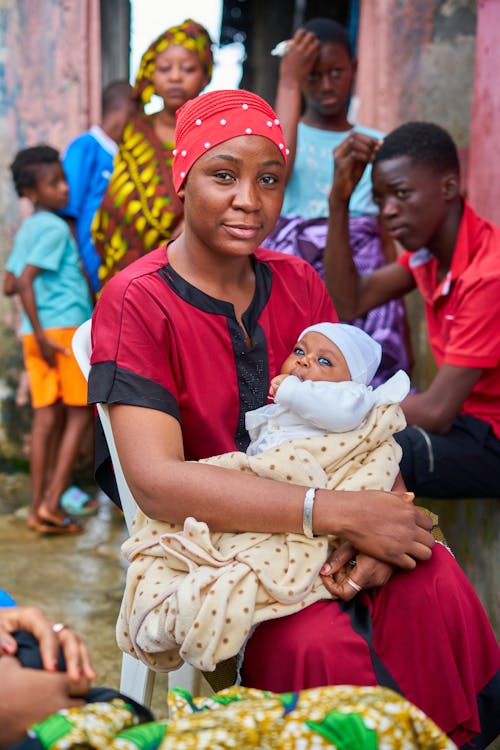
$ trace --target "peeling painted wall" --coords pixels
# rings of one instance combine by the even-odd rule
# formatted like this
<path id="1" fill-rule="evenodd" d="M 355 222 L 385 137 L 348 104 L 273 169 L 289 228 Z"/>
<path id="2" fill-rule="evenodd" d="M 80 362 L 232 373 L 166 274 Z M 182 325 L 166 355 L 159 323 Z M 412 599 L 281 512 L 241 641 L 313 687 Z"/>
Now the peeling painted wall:
<path id="1" fill-rule="evenodd" d="M 62 150 L 73 137 L 100 118 L 100 43 L 99 0 L 0 0 L 0 137 L 2 145 L 0 153 L 0 265 L 2 274 L 15 232 L 22 217 L 28 214 L 30 209 L 26 201 L 19 201 L 12 188 L 8 166 L 18 149 L 45 141 Z M 19 312 L 16 301 L 0 297 L 0 458 L 20 450 L 22 443 L 22 427 L 25 422 L 14 402 L 21 359 L 20 345 L 14 333 Z"/>
<path id="2" fill-rule="evenodd" d="M 500 47 L 499 40 L 500 18 L 500 3 L 496 0 L 481 0 L 478 4 L 478 18 L 475 73 L 470 146 L 468 191 L 471 203 L 481 214 L 500 225 L 500 141 L 499 137 L 500 125 L 500 87 L 498 83 L 498 72 L 500 68 Z"/>
<path id="3" fill-rule="evenodd" d="M 474 208 L 482 215 L 500 225 L 500 201 L 496 198 L 500 191 L 500 88 L 496 80 L 500 64 L 500 46 L 497 41 L 500 24 L 500 1 L 493 0 L 419 0 L 409 3 L 398 0 L 365 0 L 361 5 L 357 91 L 359 98 L 359 122 L 387 132 L 406 120 L 423 119 L 439 123 L 451 133 L 458 145 L 462 166 L 462 183 Z"/>
<path id="4" fill-rule="evenodd" d="M 474 70 L 476 23 L 476 0 L 419 0 L 409 3 L 398 0 L 374 0 L 361 3 L 359 47 L 359 69 L 357 87 L 360 100 L 359 120 L 364 124 L 379 128 L 387 132 L 403 122 L 412 119 L 425 119 L 438 122 L 451 132 L 460 148 L 467 146 L 469 139 Z"/>

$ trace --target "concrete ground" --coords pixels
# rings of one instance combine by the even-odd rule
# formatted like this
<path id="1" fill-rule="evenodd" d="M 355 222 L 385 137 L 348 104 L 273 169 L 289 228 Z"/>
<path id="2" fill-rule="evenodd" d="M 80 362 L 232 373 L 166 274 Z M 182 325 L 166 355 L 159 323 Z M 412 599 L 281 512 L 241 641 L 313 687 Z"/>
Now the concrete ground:
<path id="1" fill-rule="evenodd" d="M 102 503 L 98 515 L 87 520 L 85 533 L 73 536 L 47 536 L 28 530 L 24 520 L 29 502 L 29 480 L 25 474 L 0 474 L 0 587 L 8 591 L 19 604 L 31 604 L 41 607 L 54 620 L 67 623 L 84 637 L 89 645 L 98 676 L 95 684 L 118 688 L 120 678 L 121 654 L 115 642 L 114 631 L 125 580 L 125 564 L 120 557 L 120 546 L 126 535 L 125 525 L 121 513 L 109 502 Z M 168 677 L 161 675 L 156 677 L 152 711 L 159 717 L 166 716 L 165 699 Z"/>
<path id="2" fill-rule="evenodd" d="M 31 604 L 41 607 L 52 619 L 69 624 L 83 636 L 89 645 L 98 674 L 96 684 L 119 688 L 121 655 L 115 642 L 114 631 L 125 580 L 125 565 L 120 556 L 120 546 L 127 534 L 121 513 L 105 499 L 97 515 L 87 520 L 85 533 L 69 537 L 45 536 L 27 529 L 25 521 L 29 499 L 29 479 L 22 473 L 0 474 L 0 587 L 10 592 L 19 604 Z M 155 716 L 159 718 L 167 716 L 165 700 L 168 683 L 166 675 L 156 675 L 152 707 Z M 203 680 L 197 692 L 210 690 Z M 489 749 L 500 750 L 500 737 Z"/>

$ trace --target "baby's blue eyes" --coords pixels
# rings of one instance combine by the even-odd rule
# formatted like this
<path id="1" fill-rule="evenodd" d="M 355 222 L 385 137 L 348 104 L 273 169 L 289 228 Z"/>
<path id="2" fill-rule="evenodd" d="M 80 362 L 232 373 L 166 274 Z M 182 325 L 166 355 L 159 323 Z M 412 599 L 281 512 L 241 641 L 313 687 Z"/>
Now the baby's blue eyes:
<path id="1" fill-rule="evenodd" d="M 329 367 L 333 366 L 330 360 L 323 356 L 321 356 L 317 358 L 318 363 L 323 366 Z M 305 356 L 305 352 L 302 347 L 296 346 L 293 351 L 293 353 L 297 356 Z"/>

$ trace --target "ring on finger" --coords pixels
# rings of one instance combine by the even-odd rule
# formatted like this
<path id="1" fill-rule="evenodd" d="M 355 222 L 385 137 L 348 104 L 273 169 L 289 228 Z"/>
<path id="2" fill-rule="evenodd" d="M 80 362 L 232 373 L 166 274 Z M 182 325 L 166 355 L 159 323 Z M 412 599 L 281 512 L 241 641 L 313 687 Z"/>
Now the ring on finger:
<path id="1" fill-rule="evenodd" d="M 64 629 L 68 627 L 67 625 L 61 622 L 56 622 L 52 627 L 53 632 L 57 634 L 58 634 Z"/>
<path id="2" fill-rule="evenodd" d="M 345 580 L 348 585 L 357 593 L 361 592 L 363 588 L 349 577 L 348 576 Z"/>
<path id="3" fill-rule="evenodd" d="M 355 558 L 351 558 L 348 562 L 347 564 L 352 567 L 355 567 L 357 564 L 357 562 Z"/>

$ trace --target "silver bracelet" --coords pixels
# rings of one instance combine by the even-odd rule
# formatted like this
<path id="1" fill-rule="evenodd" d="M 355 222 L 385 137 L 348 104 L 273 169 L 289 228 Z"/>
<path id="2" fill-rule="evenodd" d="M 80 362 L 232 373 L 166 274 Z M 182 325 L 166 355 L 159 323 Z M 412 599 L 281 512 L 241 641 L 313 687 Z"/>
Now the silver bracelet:
<path id="1" fill-rule="evenodd" d="M 314 538 L 313 527 L 313 511 L 315 499 L 315 495 L 317 488 L 310 488 L 305 492 L 303 511 L 303 533 L 306 537 L 311 539 Z"/>

